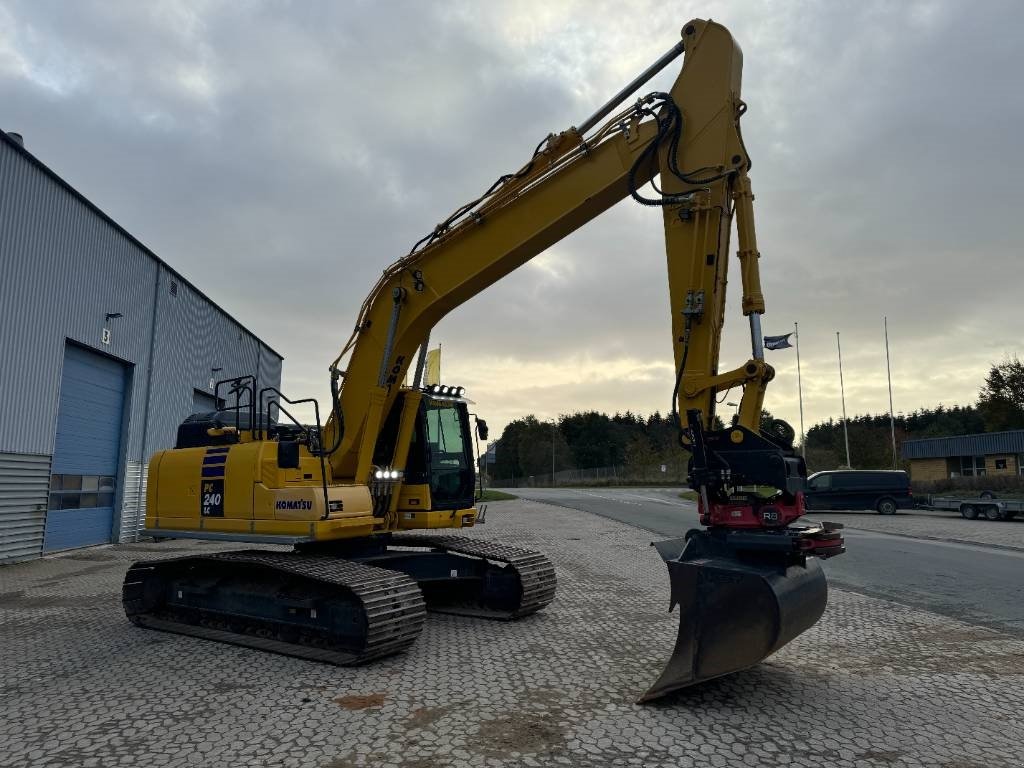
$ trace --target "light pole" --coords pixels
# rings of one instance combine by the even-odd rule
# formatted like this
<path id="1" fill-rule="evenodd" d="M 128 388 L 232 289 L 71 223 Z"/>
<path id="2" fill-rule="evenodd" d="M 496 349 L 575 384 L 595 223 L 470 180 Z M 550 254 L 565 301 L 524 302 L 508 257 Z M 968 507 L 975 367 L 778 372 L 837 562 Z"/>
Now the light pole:
<path id="1" fill-rule="evenodd" d="M 552 469 L 551 474 L 551 486 L 554 487 L 555 483 L 555 440 L 557 425 L 553 419 L 551 422 L 552 429 L 551 438 L 551 465 Z"/>
<path id="2" fill-rule="evenodd" d="M 845 397 L 843 381 L 841 353 L 840 336 L 839 331 L 836 332 L 837 340 L 837 350 L 838 354 L 841 391 L 844 436 L 846 455 L 846 467 L 852 469 L 850 458 L 846 412 L 845 407 Z"/>
<path id="3" fill-rule="evenodd" d="M 888 387 L 890 411 L 890 418 L 891 436 L 893 456 L 893 470 L 897 469 L 898 462 L 896 446 L 893 407 L 891 372 L 888 337 L 887 330 L 887 317 L 884 317 L 884 326 L 887 369 Z"/>
<path id="4" fill-rule="evenodd" d="M 725 405 L 730 406 L 735 408 L 732 422 L 734 426 L 737 420 L 738 409 L 739 405 L 734 402 L 727 402 Z"/>
<path id="5" fill-rule="evenodd" d="M 804 418 L 802 396 L 802 384 L 799 340 L 798 323 L 794 321 L 794 330 L 796 345 L 796 352 L 798 372 L 798 394 L 801 432 L 801 455 L 806 458 L 806 439 L 804 427 Z"/>

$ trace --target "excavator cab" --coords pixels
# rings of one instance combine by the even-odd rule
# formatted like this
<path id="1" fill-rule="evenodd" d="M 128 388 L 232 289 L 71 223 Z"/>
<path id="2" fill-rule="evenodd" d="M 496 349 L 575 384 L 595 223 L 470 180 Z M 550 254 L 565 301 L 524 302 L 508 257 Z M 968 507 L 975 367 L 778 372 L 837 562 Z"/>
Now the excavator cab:
<path id="1" fill-rule="evenodd" d="M 429 485 L 431 509 L 441 510 L 472 508 L 474 501 L 475 476 L 470 425 L 467 403 L 463 400 L 443 399 L 426 396 L 420 402 L 416 428 L 410 449 L 406 470 L 406 483 L 419 483 Z"/>
<path id="2" fill-rule="evenodd" d="M 451 394 L 442 394 L 438 388 L 428 388 L 422 391 L 409 389 L 402 392 L 396 400 L 381 431 L 374 454 L 374 463 L 379 466 L 402 465 L 400 452 L 396 452 L 402 427 L 403 413 L 415 409 L 407 455 L 404 461 L 404 479 L 398 509 L 405 520 L 415 520 L 417 513 L 469 510 L 470 515 L 475 501 L 475 475 L 472 434 L 467 400 L 454 387 Z"/>

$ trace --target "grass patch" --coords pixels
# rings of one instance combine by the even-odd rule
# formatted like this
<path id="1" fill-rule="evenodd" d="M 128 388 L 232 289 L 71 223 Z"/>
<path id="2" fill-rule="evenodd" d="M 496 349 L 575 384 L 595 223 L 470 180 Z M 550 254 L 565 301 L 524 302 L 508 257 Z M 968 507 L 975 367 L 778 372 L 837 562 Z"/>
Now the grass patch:
<path id="1" fill-rule="evenodd" d="M 478 495 L 477 501 L 482 502 L 487 502 L 518 499 L 515 495 L 491 489 L 486 489 L 482 495 Z"/>
<path id="2" fill-rule="evenodd" d="M 688 491 L 683 491 L 678 494 L 679 498 L 694 501 L 698 500 L 699 496 L 697 492 L 690 490 L 686 490 Z"/>

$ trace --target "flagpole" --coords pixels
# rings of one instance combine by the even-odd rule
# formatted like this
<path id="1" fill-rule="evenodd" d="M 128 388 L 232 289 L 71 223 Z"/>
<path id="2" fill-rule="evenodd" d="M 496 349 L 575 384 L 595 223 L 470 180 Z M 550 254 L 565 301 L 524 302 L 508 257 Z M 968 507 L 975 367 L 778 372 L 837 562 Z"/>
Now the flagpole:
<path id="1" fill-rule="evenodd" d="M 890 419 L 891 435 L 893 455 L 893 470 L 897 469 L 898 462 L 896 445 L 894 421 L 890 358 L 887 328 L 887 315 L 884 319 L 884 327 L 886 354 L 889 401 L 890 409 Z"/>
<path id="2" fill-rule="evenodd" d="M 794 330 L 796 341 L 796 351 L 798 371 L 798 392 L 800 419 L 801 439 L 801 455 L 806 458 L 806 439 L 804 427 L 804 420 L 802 396 L 802 384 L 801 369 L 799 340 L 798 323 L 794 322 Z"/>
<path id="3" fill-rule="evenodd" d="M 417 358 L 413 386 L 414 389 L 419 389 L 423 383 L 423 376 L 429 344 L 429 339 L 430 335 L 428 330 L 427 335 L 422 344 Z"/>
<path id="4" fill-rule="evenodd" d="M 852 465 L 850 459 L 847 420 L 845 405 L 845 397 L 843 379 L 840 338 L 840 334 L 837 330 L 836 334 L 837 340 L 837 345 L 841 391 L 844 436 L 846 455 L 846 467 L 852 469 Z"/>

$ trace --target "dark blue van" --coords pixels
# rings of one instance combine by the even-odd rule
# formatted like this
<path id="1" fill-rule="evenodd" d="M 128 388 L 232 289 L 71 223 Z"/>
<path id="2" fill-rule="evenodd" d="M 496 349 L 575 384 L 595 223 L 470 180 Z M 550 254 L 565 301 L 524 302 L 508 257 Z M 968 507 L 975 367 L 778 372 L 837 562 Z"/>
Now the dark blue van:
<path id="1" fill-rule="evenodd" d="M 820 471 L 808 477 L 805 498 L 806 508 L 813 510 L 875 510 L 881 514 L 893 514 L 899 509 L 913 509 L 913 499 L 908 475 L 905 471 L 851 470 Z"/>

